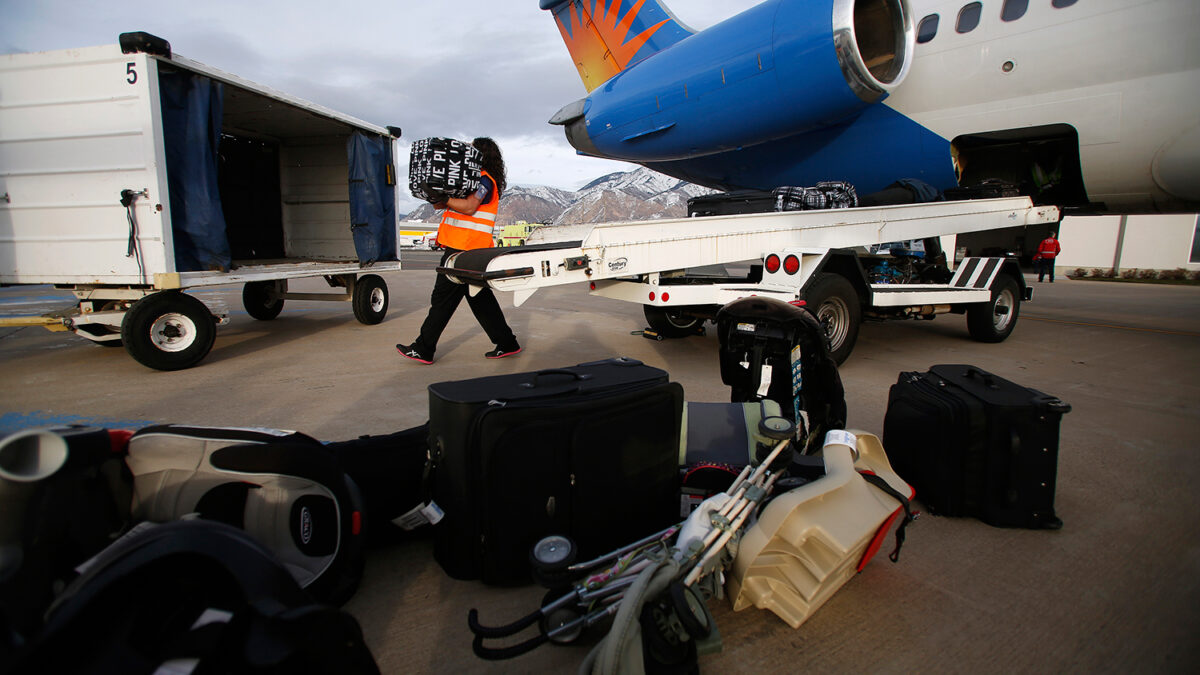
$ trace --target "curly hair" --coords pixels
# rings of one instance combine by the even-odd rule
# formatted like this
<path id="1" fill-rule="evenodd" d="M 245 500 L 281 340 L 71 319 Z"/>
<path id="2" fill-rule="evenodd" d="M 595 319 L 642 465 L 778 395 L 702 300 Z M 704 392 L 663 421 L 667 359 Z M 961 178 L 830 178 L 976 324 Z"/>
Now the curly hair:
<path id="1" fill-rule="evenodd" d="M 495 181 L 498 192 L 502 194 L 506 188 L 506 170 L 504 161 L 499 148 L 495 141 L 489 137 L 478 137 L 473 140 L 472 145 L 482 153 L 482 167 Z"/>

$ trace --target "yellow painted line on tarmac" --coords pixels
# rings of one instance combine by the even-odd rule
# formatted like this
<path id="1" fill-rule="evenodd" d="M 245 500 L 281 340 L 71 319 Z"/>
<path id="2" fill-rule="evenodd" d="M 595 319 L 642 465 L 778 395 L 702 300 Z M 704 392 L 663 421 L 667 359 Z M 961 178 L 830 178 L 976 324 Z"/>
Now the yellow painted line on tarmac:
<path id="1" fill-rule="evenodd" d="M 1176 331 L 1159 329 L 1125 326 L 1120 325 L 1095 323 L 1071 321 L 1024 315 L 1021 315 L 1021 319 L 1091 327 L 1119 329 L 1140 332 L 1146 332 L 1193 337 L 1200 337 L 1200 332 L 1182 331 Z"/>

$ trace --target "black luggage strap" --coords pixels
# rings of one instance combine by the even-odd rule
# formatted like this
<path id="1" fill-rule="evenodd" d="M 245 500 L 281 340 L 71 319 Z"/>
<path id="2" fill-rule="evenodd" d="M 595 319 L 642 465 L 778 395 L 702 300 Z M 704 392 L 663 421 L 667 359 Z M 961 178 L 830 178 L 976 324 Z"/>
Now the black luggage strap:
<path id="1" fill-rule="evenodd" d="M 910 500 L 890 485 L 882 478 L 876 474 L 860 471 L 860 475 L 869 483 L 899 501 L 905 513 L 905 517 L 898 526 L 895 533 L 896 545 L 894 550 L 888 557 L 894 563 L 898 561 L 899 555 L 905 539 L 907 525 L 916 518 L 916 514 L 912 511 Z"/>

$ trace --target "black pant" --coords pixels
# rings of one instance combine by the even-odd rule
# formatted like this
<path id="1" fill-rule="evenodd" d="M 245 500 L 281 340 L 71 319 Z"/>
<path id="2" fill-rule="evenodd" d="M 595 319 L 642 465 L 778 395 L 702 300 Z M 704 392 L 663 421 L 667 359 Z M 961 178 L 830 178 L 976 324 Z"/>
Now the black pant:
<path id="1" fill-rule="evenodd" d="M 473 296 L 469 294 L 467 285 L 453 282 L 443 275 L 438 273 L 431 295 L 431 305 L 418 337 L 413 346 L 423 354 L 432 357 L 435 353 L 438 340 L 463 298 L 466 297 L 472 313 L 489 338 L 496 346 L 506 350 L 514 350 L 519 346 L 515 336 L 507 322 L 491 288 L 485 288 Z M 447 247 L 439 265 L 444 267 L 449 256 L 460 251 Z"/>
<path id="2" fill-rule="evenodd" d="M 1038 280 L 1039 282 L 1043 281 L 1044 276 L 1048 273 L 1052 283 L 1054 280 L 1054 273 L 1055 263 L 1054 259 L 1043 258 L 1036 261 L 1036 265 L 1038 274 Z"/>

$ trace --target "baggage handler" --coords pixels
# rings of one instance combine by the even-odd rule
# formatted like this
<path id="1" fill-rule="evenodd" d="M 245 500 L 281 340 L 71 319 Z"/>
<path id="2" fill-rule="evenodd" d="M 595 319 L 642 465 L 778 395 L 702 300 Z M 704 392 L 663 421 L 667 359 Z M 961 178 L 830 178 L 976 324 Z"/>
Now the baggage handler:
<path id="1" fill-rule="evenodd" d="M 437 243 L 445 247 L 440 265 L 444 267 L 449 256 L 462 251 L 495 246 L 493 232 L 501 194 L 506 187 L 506 170 L 500 150 L 491 137 L 474 138 L 472 145 L 482 154 L 480 187 L 472 194 L 464 198 L 449 198 L 433 205 L 444 212 L 437 234 Z M 485 288 L 473 296 L 468 295 L 468 285 L 455 283 L 439 273 L 431 295 L 431 305 L 417 338 L 410 344 L 397 343 L 396 349 L 404 357 L 425 364 L 432 364 L 439 338 L 464 296 L 474 316 L 496 347 L 485 354 L 485 358 L 496 359 L 518 354 L 521 349 L 491 289 Z"/>
<path id="2" fill-rule="evenodd" d="M 1051 231 L 1048 237 L 1040 243 L 1034 258 L 1035 265 L 1038 275 L 1038 281 L 1040 284 L 1047 273 L 1050 275 L 1050 283 L 1054 283 L 1054 276 L 1055 260 L 1057 256 L 1061 251 L 1061 247 L 1056 237 L 1056 233 Z"/>

